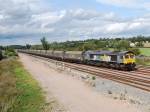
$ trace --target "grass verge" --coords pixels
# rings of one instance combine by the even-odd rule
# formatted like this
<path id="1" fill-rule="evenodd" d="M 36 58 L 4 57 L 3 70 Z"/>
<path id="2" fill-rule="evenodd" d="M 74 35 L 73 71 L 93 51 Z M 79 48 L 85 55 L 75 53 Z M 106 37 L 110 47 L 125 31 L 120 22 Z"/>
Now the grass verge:
<path id="1" fill-rule="evenodd" d="M 136 63 L 139 65 L 150 66 L 150 60 L 148 59 L 136 59 Z"/>
<path id="2" fill-rule="evenodd" d="M 38 84 L 32 77 L 23 67 L 19 61 L 16 60 L 18 59 L 8 59 L 0 62 L 0 112 L 40 112 L 43 110 L 45 103 L 45 98 L 41 89 Z"/>
<path id="3" fill-rule="evenodd" d="M 139 48 L 141 52 L 141 54 L 146 56 L 150 56 L 150 48 Z"/>

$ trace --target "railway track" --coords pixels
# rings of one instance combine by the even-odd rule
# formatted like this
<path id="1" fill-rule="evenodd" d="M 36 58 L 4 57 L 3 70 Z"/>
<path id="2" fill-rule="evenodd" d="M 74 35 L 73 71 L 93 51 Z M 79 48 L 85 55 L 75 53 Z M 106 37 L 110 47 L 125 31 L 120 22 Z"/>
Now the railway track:
<path id="1" fill-rule="evenodd" d="M 128 75 L 128 76 L 125 74 L 113 72 L 109 70 L 109 72 L 107 69 L 107 71 L 100 69 L 101 70 L 96 70 L 92 68 L 88 69 L 90 68 L 88 66 L 84 67 L 81 67 L 81 64 L 80 66 L 78 65 L 74 66 L 74 65 L 67 64 L 66 66 L 70 68 L 85 72 L 99 76 L 103 78 L 104 78 L 115 81 L 121 83 L 135 87 L 146 91 L 150 92 L 150 76 L 147 80 L 147 77 L 144 81 L 143 77 L 141 80 L 141 78 L 133 77 Z"/>
<path id="2" fill-rule="evenodd" d="M 104 78 L 110 80 L 127 85 L 140 89 L 145 91 L 150 92 L 150 73 L 149 69 L 145 69 L 143 68 L 139 70 L 130 72 L 124 71 L 122 71 L 110 69 L 98 67 L 88 65 L 72 63 L 64 62 L 62 63 L 62 61 L 58 61 L 43 57 L 34 55 L 31 55 L 37 58 L 44 59 L 42 60 L 50 61 L 55 63 L 59 63 L 63 64 L 63 66 L 69 68 L 83 72 L 84 72 L 98 76 L 102 78 Z M 140 70 L 146 71 L 148 72 L 143 72 Z"/>
<path id="3" fill-rule="evenodd" d="M 140 66 L 137 67 L 138 71 L 141 72 L 148 73 L 150 76 L 150 67 L 145 67 L 140 65 Z"/>

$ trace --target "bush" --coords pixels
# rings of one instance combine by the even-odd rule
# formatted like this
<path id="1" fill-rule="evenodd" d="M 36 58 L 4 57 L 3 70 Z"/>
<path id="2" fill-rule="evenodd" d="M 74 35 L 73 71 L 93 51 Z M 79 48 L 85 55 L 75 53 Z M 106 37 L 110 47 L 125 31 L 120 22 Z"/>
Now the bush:
<path id="1" fill-rule="evenodd" d="M 149 66 L 150 64 L 150 59 L 145 57 L 141 57 L 143 58 L 136 58 L 136 62 L 137 64 Z"/>
<path id="2" fill-rule="evenodd" d="M 94 76 L 93 75 L 92 80 L 96 80 L 96 77 Z"/>
<path id="3" fill-rule="evenodd" d="M 141 54 L 140 49 L 136 48 L 129 48 L 129 50 L 134 52 L 136 56 L 137 55 L 140 55 Z"/>
<path id="4" fill-rule="evenodd" d="M 4 55 L 7 57 L 15 56 L 19 56 L 18 55 L 15 50 L 11 48 L 7 48 L 5 51 Z"/>
<path id="5" fill-rule="evenodd" d="M 130 44 L 129 41 L 125 40 L 122 40 L 118 41 L 114 41 L 113 44 L 113 48 L 116 50 L 114 51 L 119 51 L 128 50 L 130 48 Z"/>

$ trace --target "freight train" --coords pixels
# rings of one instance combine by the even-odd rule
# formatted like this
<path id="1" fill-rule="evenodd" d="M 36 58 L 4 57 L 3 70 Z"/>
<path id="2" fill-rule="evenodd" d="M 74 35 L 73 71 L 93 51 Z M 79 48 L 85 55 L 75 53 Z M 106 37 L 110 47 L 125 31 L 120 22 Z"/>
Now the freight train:
<path id="1" fill-rule="evenodd" d="M 36 55 L 52 59 L 62 61 L 74 63 L 79 63 L 91 65 L 96 66 L 100 66 L 110 68 L 129 71 L 135 70 L 135 65 L 136 67 L 135 60 L 135 56 L 134 52 L 130 51 L 115 52 L 111 51 L 83 51 L 85 52 L 79 51 L 61 51 L 47 50 L 49 51 L 41 50 L 19 50 L 19 52 L 27 53 L 29 54 Z"/>

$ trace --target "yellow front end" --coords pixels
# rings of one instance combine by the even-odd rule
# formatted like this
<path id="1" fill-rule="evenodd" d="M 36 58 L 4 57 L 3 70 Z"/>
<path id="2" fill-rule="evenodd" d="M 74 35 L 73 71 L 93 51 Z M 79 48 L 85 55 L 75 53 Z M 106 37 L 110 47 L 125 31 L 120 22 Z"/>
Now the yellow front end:
<path id="1" fill-rule="evenodd" d="M 124 59 L 123 62 L 125 64 L 131 64 L 135 63 L 135 59 Z"/>
<path id="2" fill-rule="evenodd" d="M 135 56 L 132 54 L 126 54 L 123 59 L 123 63 L 126 64 L 131 64 L 135 63 Z"/>

